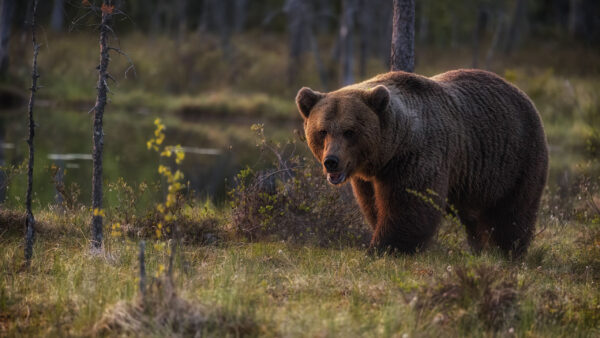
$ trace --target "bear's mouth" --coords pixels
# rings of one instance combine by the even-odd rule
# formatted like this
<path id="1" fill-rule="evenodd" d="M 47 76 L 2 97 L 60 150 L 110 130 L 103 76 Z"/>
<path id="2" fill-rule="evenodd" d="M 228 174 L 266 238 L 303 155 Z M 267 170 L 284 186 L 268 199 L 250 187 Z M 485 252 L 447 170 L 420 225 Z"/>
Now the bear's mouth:
<path id="1" fill-rule="evenodd" d="M 336 185 L 340 184 L 344 182 L 346 178 L 346 174 L 343 172 L 337 172 L 333 173 L 327 173 L 327 179 L 331 184 Z"/>

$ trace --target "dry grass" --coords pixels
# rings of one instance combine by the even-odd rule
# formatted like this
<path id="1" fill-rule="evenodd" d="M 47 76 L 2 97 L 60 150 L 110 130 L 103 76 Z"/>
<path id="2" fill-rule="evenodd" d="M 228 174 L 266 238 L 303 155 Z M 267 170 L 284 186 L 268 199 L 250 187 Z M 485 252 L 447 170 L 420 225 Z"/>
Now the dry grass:
<path id="1" fill-rule="evenodd" d="M 91 332 L 95 335 L 120 335 L 184 337 L 206 335 L 254 336 L 259 334 L 261 328 L 252 317 L 240 318 L 234 314 L 230 314 L 217 307 L 213 307 L 188 301 L 178 296 L 171 278 L 164 276 L 159 278 L 154 278 L 145 296 L 140 295 L 134 300 L 130 302 L 121 301 L 108 309 L 99 321 L 94 324 Z"/>

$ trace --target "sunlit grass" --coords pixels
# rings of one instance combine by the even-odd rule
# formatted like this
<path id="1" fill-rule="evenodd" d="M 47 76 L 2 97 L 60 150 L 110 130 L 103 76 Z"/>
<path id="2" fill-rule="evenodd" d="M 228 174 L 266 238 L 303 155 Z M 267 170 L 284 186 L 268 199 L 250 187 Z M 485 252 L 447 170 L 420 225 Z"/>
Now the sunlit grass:
<path id="1" fill-rule="evenodd" d="M 484 266 L 497 270 L 499 278 L 516 278 L 514 312 L 497 329 L 500 334 L 571 336 L 592 336 L 600 333 L 600 292 L 598 286 L 600 264 L 598 226 L 573 222 L 564 227 L 550 226 L 538 235 L 524 261 L 511 262 L 493 251 L 474 256 L 465 248 L 462 228 L 456 235 L 459 241 L 439 240 L 427 251 L 411 256 L 370 256 L 360 249 L 344 247 L 336 248 L 301 247 L 281 242 L 261 243 L 225 242 L 218 246 L 183 246 L 175 261 L 175 287 L 180 297 L 194 303 L 224 311 L 232 321 L 255 323 L 258 328 L 255 334 L 270 336 L 400 336 L 406 333 L 410 335 L 487 336 L 495 332 L 482 321 L 482 298 L 467 298 L 456 304 L 451 296 L 443 302 L 423 307 L 430 294 L 447 283 L 457 283 L 459 288 L 465 287 L 455 275 L 458 268 L 473 273 Z M 4 232 L 0 240 L 0 313 L 2 334 L 88 335 L 96 323 L 120 301 L 134 300 L 138 292 L 137 242 L 121 238 L 110 238 L 103 256 L 90 255 L 84 216 L 68 231 L 58 231 L 47 224 L 60 218 L 46 212 L 38 218 L 48 229 L 41 232 L 35 245 L 32 266 L 27 270 L 21 269 L 22 255 L 21 238 L 13 231 Z M 166 259 L 164 251 L 155 251 L 150 242 L 147 246 L 146 265 L 151 277 Z M 210 328 L 213 334 L 230 332 L 223 328 Z"/>

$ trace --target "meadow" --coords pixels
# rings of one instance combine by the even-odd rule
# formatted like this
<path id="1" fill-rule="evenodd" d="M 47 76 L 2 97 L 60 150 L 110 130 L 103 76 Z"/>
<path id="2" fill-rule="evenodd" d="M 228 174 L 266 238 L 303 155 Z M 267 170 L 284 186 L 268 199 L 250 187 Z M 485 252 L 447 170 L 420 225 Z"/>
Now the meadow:
<path id="1" fill-rule="evenodd" d="M 97 54 L 96 38 L 75 32 L 69 36 L 47 36 L 49 43 L 40 53 L 41 90 L 39 104 L 34 206 L 38 230 L 31 267 L 23 267 L 23 240 L 25 175 L 21 163 L 26 154 L 24 109 L 19 103 L 27 94 L 30 53 L 27 45 L 13 44 L 11 82 L 1 87 L 18 104 L 0 111 L 4 148 L 9 178 L 5 201 L 0 207 L 0 336 L 89 336 L 102 335 L 183 336 L 330 336 L 417 337 L 446 336 L 595 337 L 600 331 L 600 54 L 580 46 L 532 45 L 490 64 L 490 68 L 528 93 L 542 115 L 550 149 L 551 169 L 533 244 L 523 259 L 511 261 L 492 248 L 478 255 L 469 251 L 463 227 L 448 216 L 431 247 L 414 255 L 368 255 L 365 247 L 370 235 L 346 189 L 328 187 L 297 131 L 302 126 L 292 98 L 302 84 L 317 88 L 321 85 L 310 59 L 303 60 L 305 69 L 293 85 L 286 82 L 285 44 L 280 36 L 234 36 L 232 57 L 223 59 L 217 42 L 209 37 L 190 36 L 184 44 L 159 36 L 151 40 L 134 35 L 124 36 L 119 43 L 135 63 L 137 76 L 124 75 L 129 60 L 114 55 L 111 69 L 117 78 L 106 114 L 106 191 L 105 248 L 101 255 L 90 253 L 90 162 L 70 159 L 58 164 L 49 154 L 88 153 L 91 146 L 91 117 L 87 112 L 94 103 Z M 176 207 L 177 219 L 166 225 L 178 235 L 157 239 L 156 232 L 161 213 L 156 206 L 164 201 L 169 185 L 156 170 L 161 165 L 179 169 L 189 181 Z M 468 49 L 445 54 L 440 48 L 417 46 L 417 73 L 429 75 L 470 65 Z M 152 138 L 157 117 L 166 124 L 166 143 L 197 149 L 217 149 L 216 156 L 187 152 L 181 165 L 148 150 L 145 143 Z M 146 293 L 140 294 L 139 240 L 145 240 Z M 369 59 L 367 75 L 386 71 L 383 62 Z M 294 175 L 290 180 L 277 173 L 284 165 Z M 151 58 L 143 57 L 158 50 L 174 50 Z M 56 178 L 57 166 L 66 170 L 60 182 Z M 168 248 L 177 242 L 173 256 Z"/>

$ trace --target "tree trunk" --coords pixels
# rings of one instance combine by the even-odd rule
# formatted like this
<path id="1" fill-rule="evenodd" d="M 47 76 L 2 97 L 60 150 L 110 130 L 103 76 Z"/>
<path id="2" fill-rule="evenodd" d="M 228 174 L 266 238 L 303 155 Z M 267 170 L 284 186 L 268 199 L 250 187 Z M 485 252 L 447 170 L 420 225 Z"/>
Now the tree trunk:
<path id="1" fill-rule="evenodd" d="M 489 48 L 486 56 L 485 65 L 486 69 L 490 69 L 491 62 L 495 52 L 499 44 L 500 38 L 504 29 L 504 13 L 499 9 L 497 16 L 496 28 Z"/>
<path id="2" fill-rule="evenodd" d="M 428 7 L 428 1 L 426 0 L 422 0 L 420 9 L 421 11 L 419 19 L 419 23 L 418 40 L 421 44 L 426 42 L 428 38 L 429 28 L 429 19 L 427 15 L 427 11 L 425 9 L 427 5 Z"/>
<path id="3" fill-rule="evenodd" d="M 527 0 L 517 0 L 514 13 L 512 19 L 506 43 L 505 50 L 506 54 L 510 54 L 512 52 L 520 37 L 520 31 L 522 27 L 522 22 L 524 19 L 526 12 Z"/>
<path id="4" fill-rule="evenodd" d="M 6 174 L 2 168 L 5 164 L 4 147 L 4 124 L 0 124 L 0 205 L 4 202 L 6 191 Z"/>
<path id="5" fill-rule="evenodd" d="M 0 78 L 4 78 L 7 74 L 9 63 L 9 43 L 10 39 L 12 22 L 14 10 L 15 5 L 14 0 L 1 0 L 0 7 Z"/>
<path id="6" fill-rule="evenodd" d="M 484 35 L 487 24 L 487 14 L 485 10 L 480 6 L 479 6 L 477 10 L 477 22 L 475 28 L 473 32 L 472 53 L 472 68 L 478 68 L 479 51 L 480 43 Z"/>
<path id="7" fill-rule="evenodd" d="M 354 83 L 353 66 L 354 61 L 353 48 L 353 38 L 354 18 L 357 7 L 357 0 L 344 0 L 342 8 L 342 18 L 340 28 L 341 61 L 341 84 L 344 86 Z"/>
<path id="8" fill-rule="evenodd" d="M 29 148 L 28 175 L 28 182 L 26 196 L 26 208 L 27 212 L 25 228 L 25 247 L 24 251 L 25 255 L 26 265 L 29 266 L 33 252 L 33 247 L 35 231 L 35 220 L 31 208 L 32 200 L 33 178 L 34 156 L 34 132 L 35 126 L 33 116 L 33 110 L 35 98 L 35 94 L 37 90 L 37 80 L 39 76 L 37 69 L 37 58 L 39 50 L 39 46 L 37 43 L 35 25 L 38 0 L 34 0 L 31 24 L 32 40 L 33 50 L 32 73 L 32 81 L 30 98 L 28 107 L 29 131 L 29 136 L 27 141 Z"/>
<path id="9" fill-rule="evenodd" d="M 177 15 L 178 19 L 177 36 L 177 42 L 180 43 L 184 41 L 185 36 L 187 29 L 187 14 L 186 16 L 187 1 L 185 0 L 177 0 Z"/>
<path id="10" fill-rule="evenodd" d="M 400 71 L 413 72 L 415 59 L 414 56 L 414 33 L 415 11 L 415 4 L 414 0 L 394 0 L 394 7 L 393 28 L 391 54 L 391 71 Z"/>
<path id="11" fill-rule="evenodd" d="M 104 138 L 103 137 L 103 118 L 104 110 L 107 100 L 108 89 L 107 84 L 109 59 L 109 51 L 108 40 L 111 30 L 110 25 L 111 21 L 113 4 L 112 0 L 103 0 L 103 8 L 107 9 L 102 11 L 102 19 L 100 27 L 100 64 L 98 68 L 97 98 L 94 110 L 93 141 L 93 151 L 92 155 L 93 161 L 92 188 L 92 207 L 93 211 L 92 224 L 92 245 L 93 249 L 101 249 L 103 241 L 103 211 L 102 207 L 103 191 L 102 162 Z"/>
<path id="12" fill-rule="evenodd" d="M 235 0 L 234 5 L 234 19 L 233 28 L 235 33 L 240 33 L 243 29 L 245 25 L 246 19 L 246 12 L 248 0 Z"/>
<path id="13" fill-rule="evenodd" d="M 53 31 L 58 32 L 62 31 L 64 22 L 64 0 L 54 0 L 52 13 L 51 18 L 51 27 Z"/>

